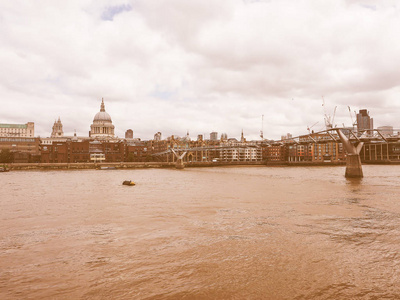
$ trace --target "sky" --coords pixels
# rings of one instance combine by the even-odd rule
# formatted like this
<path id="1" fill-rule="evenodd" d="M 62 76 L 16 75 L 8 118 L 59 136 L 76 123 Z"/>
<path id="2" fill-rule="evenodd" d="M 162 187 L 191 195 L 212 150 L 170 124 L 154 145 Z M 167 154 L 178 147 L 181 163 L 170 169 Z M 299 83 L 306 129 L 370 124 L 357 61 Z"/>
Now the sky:
<path id="1" fill-rule="evenodd" d="M 0 8 L 0 123 L 18 123 L 35 122 L 35 136 L 50 137 L 53 122 L 60 117 L 65 135 L 87 136 L 95 114 L 99 111 L 102 98 L 115 126 L 116 135 L 123 138 L 126 129 L 132 129 L 135 138 L 152 139 L 156 132 L 162 132 L 162 137 L 190 135 L 193 140 L 201 133 L 208 138 L 210 132 L 227 133 L 229 137 L 240 138 L 242 129 L 247 140 L 260 139 L 261 129 L 266 139 L 278 139 L 289 132 L 295 136 L 308 133 L 308 128 L 317 131 L 325 129 L 324 116 L 333 117 L 335 110 L 334 124 L 339 127 L 350 126 L 355 119 L 354 112 L 366 108 L 374 119 L 375 127 L 389 125 L 400 129 L 400 38 L 400 3 L 395 0 L 263 0 L 74 0 L 62 1 L 40 0 L 1 0 Z"/>

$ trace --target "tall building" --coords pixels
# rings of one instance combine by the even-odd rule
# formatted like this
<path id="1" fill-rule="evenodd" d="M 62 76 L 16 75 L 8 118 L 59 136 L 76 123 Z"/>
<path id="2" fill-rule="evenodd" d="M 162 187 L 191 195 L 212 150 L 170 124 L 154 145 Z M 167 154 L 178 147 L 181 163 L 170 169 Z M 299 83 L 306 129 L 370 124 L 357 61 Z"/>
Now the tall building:
<path id="1" fill-rule="evenodd" d="M 218 139 L 218 132 L 211 132 L 210 135 L 210 140 L 213 141 L 217 141 Z"/>
<path id="2" fill-rule="evenodd" d="M 357 129 L 358 131 L 367 130 L 373 129 L 373 118 L 370 118 L 369 113 L 366 109 L 361 109 L 363 110 L 359 110 L 359 112 L 357 115 Z"/>
<path id="3" fill-rule="evenodd" d="M 133 139 L 133 130 L 129 129 L 125 132 L 125 138 L 128 139 Z"/>
<path id="4" fill-rule="evenodd" d="M 25 124 L 0 124 L 0 136 L 3 137 L 34 137 L 34 124 L 33 122 L 29 122 Z"/>
<path id="5" fill-rule="evenodd" d="M 53 138 L 56 137 L 62 137 L 64 135 L 63 132 L 63 126 L 61 122 L 60 118 L 59 116 L 58 121 L 55 121 L 53 126 L 52 129 L 51 137 Z"/>
<path id="6" fill-rule="evenodd" d="M 110 116 L 105 110 L 104 100 L 102 99 L 101 107 L 100 108 L 100 112 L 97 113 L 94 118 L 93 123 L 91 126 L 91 129 L 89 133 L 89 136 L 93 138 L 113 138 L 114 136 L 114 128 L 115 128 L 113 124 Z"/>

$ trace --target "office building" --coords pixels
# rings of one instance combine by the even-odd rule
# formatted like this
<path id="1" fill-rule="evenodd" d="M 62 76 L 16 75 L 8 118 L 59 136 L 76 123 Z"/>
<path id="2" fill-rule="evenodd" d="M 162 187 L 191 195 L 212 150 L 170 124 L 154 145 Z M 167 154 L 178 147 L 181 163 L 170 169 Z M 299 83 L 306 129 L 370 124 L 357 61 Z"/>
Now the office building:
<path id="1" fill-rule="evenodd" d="M 357 115 L 357 129 L 358 131 L 371 130 L 373 129 L 373 118 L 372 118 L 369 116 L 369 112 L 365 109 L 361 109 L 363 110 L 359 110 L 359 112 Z"/>

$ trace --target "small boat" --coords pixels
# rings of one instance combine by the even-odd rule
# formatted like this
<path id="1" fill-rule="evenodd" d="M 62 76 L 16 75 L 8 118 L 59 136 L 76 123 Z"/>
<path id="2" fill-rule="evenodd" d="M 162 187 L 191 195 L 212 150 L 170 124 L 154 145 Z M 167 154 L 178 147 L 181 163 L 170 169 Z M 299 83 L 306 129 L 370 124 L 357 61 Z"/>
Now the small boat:
<path id="1" fill-rule="evenodd" d="M 124 180 L 122 184 L 124 185 L 133 186 L 136 184 L 132 181 L 130 180 L 126 180 L 125 181 Z"/>
<path id="2" fill-rule="evenodd" d="M 4 167 L 0 167 L 0 172 L 7 172 L 10 170 L 8 168 Z"/>

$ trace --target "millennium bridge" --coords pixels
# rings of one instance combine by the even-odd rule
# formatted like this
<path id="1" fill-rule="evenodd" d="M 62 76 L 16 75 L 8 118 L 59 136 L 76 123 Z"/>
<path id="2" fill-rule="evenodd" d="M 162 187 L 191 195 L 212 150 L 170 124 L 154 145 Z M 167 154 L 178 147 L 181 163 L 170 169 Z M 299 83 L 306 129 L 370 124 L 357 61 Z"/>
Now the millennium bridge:
<path id="1" fill-rule="evenodd" d="M 307 134 L 280 140 L 263 140 L 257 145 L 226 145 L 198 147 L 170 148 L 161 152 L 153 154 L 153 156 L 161 156 L 173 153 L 174 160 L 177 169 L 183 169 L 185 166 L 184 158 L 188 153 L 196 151 L 213 151 L 235 149 L 264 146 L 297 144 L 301 145 L 326 143 L 328 142 L 341 143 L 345 149 L 346 155 L 346 169 L 345 176 L 349 178 L 359 178 L 363 177 L 362 167 L 360 153 L 364 144 L 368 143 L 369 147 L 375 147 L 375 151 L 369 151 L 370 156 L 372 152 L 376 156 L 379 154 L 382 161 L 390 161 L 388 143 L 398 143 L 400 140 L 400 134 L 389 133 L 385 130 L 374 129 L 357 131 L 345 127 L 341 128 L 336 127 L 316 132 L 311 132 Z M 380 151 L 377 151 L 377 147 L 380 147 Z"/>

